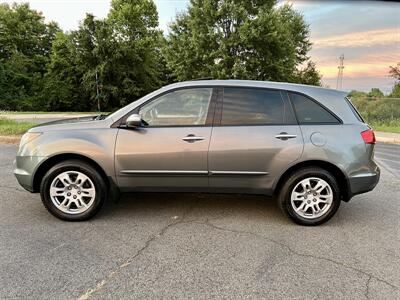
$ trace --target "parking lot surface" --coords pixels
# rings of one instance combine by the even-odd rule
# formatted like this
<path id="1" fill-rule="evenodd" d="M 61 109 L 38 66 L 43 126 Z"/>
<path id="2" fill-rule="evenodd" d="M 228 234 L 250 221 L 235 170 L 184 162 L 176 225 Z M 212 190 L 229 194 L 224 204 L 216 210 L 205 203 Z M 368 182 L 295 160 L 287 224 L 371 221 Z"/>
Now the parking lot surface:
<path id="1" fill-rule="evenodd" d="M 29 298 L 68 299 L 163 298 L 194 298 L 198 299 L 225 298 L 365 299 L 400 299 L 400 178 L 395 171 L 382 168 L 381 181 L 373 192 L 357 196 L 349 203 L 342 203 L 337 215 L 327 224 L 317 227 L 304 227 L 293 224 L 279 210 L 275 200 L 259 196 L 237 195 L 163 194 L 138 194 L 124 195 L 118 203 L 108 202 L 97 217 L 88 222 L 70 223 L 61 221 L 51 216 L 44 208 L 38 194 L 30 194 L 19 187 L 12 173 L 12 164 L 17 148 L 13 145 L 0 145 L 0 299 Z M 378 146 L 377 157 L 388 151 Z M 396 150 L 390 159 L 396 160 Z"/>

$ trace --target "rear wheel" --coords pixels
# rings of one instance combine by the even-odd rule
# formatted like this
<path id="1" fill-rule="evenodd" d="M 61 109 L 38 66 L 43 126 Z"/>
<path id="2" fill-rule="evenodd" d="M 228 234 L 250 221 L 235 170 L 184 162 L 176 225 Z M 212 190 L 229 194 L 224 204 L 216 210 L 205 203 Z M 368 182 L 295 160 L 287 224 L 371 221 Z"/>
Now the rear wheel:
<path id="1" fill-rule="evenodd" d="M 42 201 L 45 206 L 51 214 L 61 219 L 69 221 L 79 221 L 86 220 L 94 216 L 101 208 L 106 198 L 107 190 L 103 179 L 97 170 L 87 163 L 77 160 L 70 160 L 59 163 L 54 166 L 47 172 L 42 181 L 40 190 Z"/>
<path id="2" fill-rule="evenodd" d="M 318 168 L 303 168 L 291 174 L 283 186 L 280 193 L 279 202 L 280 206 L 284 213 L 290 217 L 295 222 L 302 225 L 317 225 L 327 222 L 336 212 L 340 205 L 340 191 L 335 177 L 326 170 Z"/>

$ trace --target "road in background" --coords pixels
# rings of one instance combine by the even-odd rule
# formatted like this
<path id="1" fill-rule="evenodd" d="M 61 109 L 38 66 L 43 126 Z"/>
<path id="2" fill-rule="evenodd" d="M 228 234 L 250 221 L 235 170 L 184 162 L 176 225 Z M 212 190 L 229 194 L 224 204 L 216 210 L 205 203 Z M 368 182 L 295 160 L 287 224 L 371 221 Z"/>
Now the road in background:
<path id="1" fill-rule="evenodd" d="M 400 299 L 400 230 L 400 180 L 383 168 L 380 182 L 373 192 L 356 196 L 350 203 L 342 203 L 337 215 L 328 223 L 317 227 L 306 227 L 295 225 L 282 215 L 275 201 L 261 196 L 229 195 L 165 194 L 140 194 L 124 195 L 118 203 L 108 202 L 96 218 L 86 222 L 63 222 L 51 216 L 42 205 L 39 195 L 26 192 L 17 183 L 12 173 L 12 163 L 18 147 L 11 145 L 0 145 L 0 299 L 46 298 L 53 299 L 145 298 L 149 299 L 172 298 L 229 298 L 363 299 Z M 390 147 L 378 145 L 377 152 L 391 152 Z"/>
<path id="2" fill-rule="evenodd" d="M 391 172 L 394 175 L 399 178 L 400 178 L 400 145 L 392 144 L 388 144 L 378 143 L 375 148 L 375 157 L 378 162 L 385 168 Z"/>
<path id="3" fill-rule="evenodd" d="M 93 112 L 89 112 L 87 113 L 51 113 L 33 114 L 35 113 L 29 114 L 31 113 L 23 114 L 0 114 L 0 118 L 4 118 L 11 119 L 17 121 L 26 121 L 40 124 L 43 123 L 54 121 L 67 119 L 72 118 L 80 118 L 90 116 L 98 115 L 98 113 Z"/>

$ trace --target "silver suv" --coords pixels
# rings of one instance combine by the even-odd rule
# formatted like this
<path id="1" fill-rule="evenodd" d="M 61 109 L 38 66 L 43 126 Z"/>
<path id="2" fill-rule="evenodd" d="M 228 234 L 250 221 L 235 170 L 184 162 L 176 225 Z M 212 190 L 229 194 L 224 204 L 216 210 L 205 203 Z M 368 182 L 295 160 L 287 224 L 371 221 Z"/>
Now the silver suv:
<path id="1" fill-rule="evenodd" d="M 249 193 L 276 196 L 284 213 L 297 223 L 304 225 L 317 225 L 329 220 L 337 211 L 341 201 L 348 201 L 355 195 L 372 190 L 378 182 L 380 171 L 373 159 L 375 139 L 373 131 L 364 121 L 346 97 L 345 92 L 310 86 L 282 83 L 229 80 L 206 80 L 177 83 L 164 87 L 107 116 L 59 121 L 37 126 L 29 130 L 22 138 L 16 160 L 15 175 L 22 186 L 32 192 L 40 192 L 43 203 L 50 213 L 63 220 L 75 221 L 88 219 L 98 212 L 108 196 L 117 197 L 120 192 L 151 191 L 180 192 Z"/>

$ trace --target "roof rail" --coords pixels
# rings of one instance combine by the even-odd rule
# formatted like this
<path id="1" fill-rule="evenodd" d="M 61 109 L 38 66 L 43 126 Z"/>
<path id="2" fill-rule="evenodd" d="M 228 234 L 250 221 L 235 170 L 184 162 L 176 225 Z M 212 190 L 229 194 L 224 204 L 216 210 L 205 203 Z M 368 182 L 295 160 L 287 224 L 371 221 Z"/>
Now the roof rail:
<path id="1" fill-rule="evenodd" d="M 211 77 L 201 77 L 203 78 L 198 78 L 192 79 L 192 81 L 196 81 L 207 80 L 212 80 L 215 78 Z"/>

